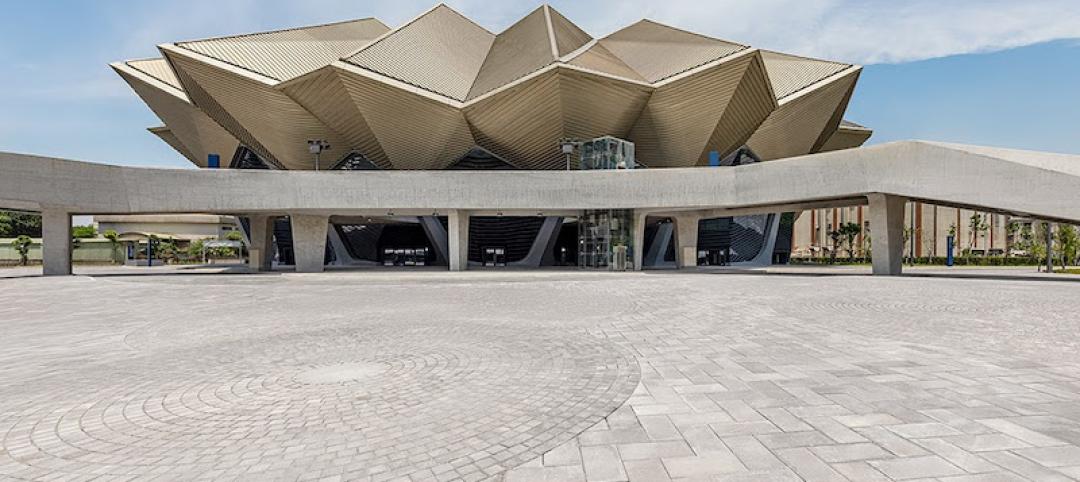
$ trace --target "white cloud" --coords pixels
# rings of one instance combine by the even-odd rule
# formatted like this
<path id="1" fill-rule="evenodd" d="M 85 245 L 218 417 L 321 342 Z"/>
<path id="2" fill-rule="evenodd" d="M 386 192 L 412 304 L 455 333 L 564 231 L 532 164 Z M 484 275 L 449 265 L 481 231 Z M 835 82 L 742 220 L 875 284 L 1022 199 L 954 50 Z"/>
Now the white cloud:
<path id="1" fill-rule="evenodd" d="M 1080 0 L 628 0 L 566 1 L 553 5 L 593 35 L 603 35 L 644 17 L 708 35 L 761 47 L 864 64 L 899 62 L 1009 48 L 1056 39 L 1080 37 Z M 115 13 L 118 24 L 129 31 L 122 50 L 152 55 L 154 45 L 164 42 L 370 16 L 376 16 L 393 27 L 431 7 L 431 0 L 401 0 L 394 2 L 345 0 L 310 0 L 302 3 L 284 0 L 193 0 L 184 2 L 146 3 Z M 538 3 L 518 1 L 452 0 L 447 3 L 491 30 L 499 31 L 536 7 Z"/>

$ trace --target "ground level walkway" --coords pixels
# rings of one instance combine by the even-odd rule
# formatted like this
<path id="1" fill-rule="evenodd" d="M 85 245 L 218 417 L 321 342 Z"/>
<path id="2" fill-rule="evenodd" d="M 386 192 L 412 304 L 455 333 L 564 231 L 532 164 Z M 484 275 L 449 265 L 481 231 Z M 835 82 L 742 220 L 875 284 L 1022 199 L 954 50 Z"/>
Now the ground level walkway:
<path id="1" fill-rule="evenodd" d="M 123 480 L 161 475 L 183 479 L 512 480 L 1074 480 L 1080 478 L 1080 285 L 1076 276 L 1036 275 L 1032 270 L 918 269 L 904 277 L 870 277 L 868 268 L 775 268 L 765 275 L 718 272 L 515 272 L 355 271 L 201 276 L 205 269 L 75 267 L 83 276 L 44 279 L 23 269 L 0 270 L 0 387 L 0 479 L 86 478 Z"/>

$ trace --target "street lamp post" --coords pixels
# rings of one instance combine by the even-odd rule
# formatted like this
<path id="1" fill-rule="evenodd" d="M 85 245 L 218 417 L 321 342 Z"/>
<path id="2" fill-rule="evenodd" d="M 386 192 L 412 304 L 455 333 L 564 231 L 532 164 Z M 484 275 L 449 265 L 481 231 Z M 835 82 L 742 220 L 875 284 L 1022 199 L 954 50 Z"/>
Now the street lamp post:
<path id="1" fill-rule="evenodd" d="M 327 141 L 319 139 L 319 140 L 307 140 L 309 152 L 315 156 L 315 162 L 314 166 L 316 171 L 320 170 L 320 154 L 324 151 L 330 150 L 331 146 Z"/>
<path id="2" fill-rule="evenodd" d="M 562 152 L 565 156 L 566 160 L 566 170 L 571 170 L 571 162 L 572 154 L 577 142 L 572 139 L 560 139 L 560 145 Z"/>

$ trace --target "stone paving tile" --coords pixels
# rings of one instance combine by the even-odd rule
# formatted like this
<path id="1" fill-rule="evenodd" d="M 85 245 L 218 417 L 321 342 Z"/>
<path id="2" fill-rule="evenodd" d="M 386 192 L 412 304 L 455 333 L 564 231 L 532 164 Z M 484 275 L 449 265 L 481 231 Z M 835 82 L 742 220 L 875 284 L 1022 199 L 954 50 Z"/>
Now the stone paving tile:
<path id="1" fill-rule="evenodd" d="M 966 472 L 938 456 L 922 456 L 914 457 L 875 461 L 869 462 L 872 466 L 892 479 L 900 480 L 941 477 L 966 474 Z"/>
<path id="2" fill-rule="evenodd" d="M 286 478 L 298 480 L 756 480 L 1080 480 L 1080 351 L 1073 341 L 1080 325 L 1074 284 L 1037 281 L 838 277 L 750 277 L 671 273 L 626 274 L 469 272 L 459 275 L 347 272 L 307 276 L 167 276 L 0 280 L 0 288 L 10 301 L 0 312 L 0 479 L 125 479 L 154 476 L 210 480 Z M 1063 299 L 1051 306 L 1023 300 Z M 117 296 L 135 288 L 145 297 Z"/>

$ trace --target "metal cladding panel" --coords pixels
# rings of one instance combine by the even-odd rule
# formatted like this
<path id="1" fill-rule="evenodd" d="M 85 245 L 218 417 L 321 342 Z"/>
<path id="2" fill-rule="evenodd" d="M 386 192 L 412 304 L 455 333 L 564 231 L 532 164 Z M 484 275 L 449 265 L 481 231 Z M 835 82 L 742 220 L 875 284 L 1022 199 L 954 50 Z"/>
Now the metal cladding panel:
<path id="1" fill-rule="evenodd" d="M 780 105 L 751 137 L 747 143 L 752 150 L 763 160 L 772 160 L 808 154 L 813 150 L 815 143 L 826 129 L 837 108 L 853 89 L 859 73 L 854 71 L 837 77 L 826 84 L 817 87 L 813 90 Z"/>
<path id="2" fill-rule="evenodd" d="M 166 127 L 149 128 L 148 130 L 161 139 L 191 162 L 201 167 L 206 167 L 207 161 L 199 162 L 199 156 L 193 153 Z"/>
<path id="3" fill-rule="evenodd" d="M 313 169 L 314 160 L 308 149 L 307 140 L 320 139 L 328 141 L 335 150 L 347 144 L 344 139 L 284 93 L 269 85 L 182 55 L 171 55 L 170 58 L 193 102 L 266 161 L 286 169 Z"/>
<path id="4" fill-rule="evenodd" d="M 346 22 L 310 27 L 177 43 L 177 46 L 280 81 L 291 79 L 328 65 L 341 57 L 362 47 L 390 29 L 376 19 L 361 19 Z"/>
<path id="5" fill-rule="evenodd" d="M 640 162 L 650 167 L 681 167 L 697 165 L 731 101 L 737 92 L 748 69 L 754 62 L 755 55 L 748 55 L 723 62 L 672 83 L 656 88 L 631 132 L 628 139 L 636 143 L 636 156 Z"/>
<path id="6" fill-rule="evenodd" d="M 124 62 L 127 66 L 147 75 L 172 87 L 182 90 L 181 83 L 166 60 L 162 58 L 139 60 Z"/>
<path id="7" fill-rule="evenodd" d="M 811 153 L 815 153 L 820 152 L 822 147 L 839 128 L 843 120 L 843 117 L 846 112 L 855 88 L 855 82 L 853 82 L 851 88 L 848 89 L 842 100 L 837 104 L 832 116 L 827 123 L 825 127 L 812 147 Z M 857 76 L 861 73 L 861 69 L 855 73 L 857 82 Z"/>
<path id="8" fill-rule="evenodd" d="M 814 59 L 769 51 L 761 51 L 769 77 L 778 100 L 799 92 L 804 89 L 851 66 L 850 64 Z"/>
<path id="9" fill-rule="evenodd" d="M 541 69 L 556 60 L 552 48 L 544 7 L 540 7 L 527 16 L 496 36 L 468 95 L 470 100 Z"/>
<path id="10" fill-rule="evenodd" d="M 625 78 L 644 82 L 646 79 L 639 74 L 601 44 L 597 43 L 568 62 L 569 64 Z"/>
<path id="11" fill-rule="evenodd" d="M 460 101 L 466 98 L 492 44 L 495 36 L 448 7 L 440 5 L 431 11 L 376 41 L 354 54 L 342 60 L 416 86 Z"/>
<path id="12" fill-rule="evenodd" d="M 547 7 L 555 39 L 557 52 L 560 57 L 568 54 L 576 50 L 592 40 L 592 37 L 570 21 L 553 8 Z"/>
<path id="13" fill-rule="evenodd" d="M 755 54 L 754 59 L 747 68 L 737 89 L 705 148 L 698 160 L 698 165 L 708 165 L 708 152 L 715 151 L 723 158 L 743 145 L 777 107 L 769 87 L 765 66 L 759 55 Z"/>
<path id="14" fill-rule="evenodd" d="M 385 169 L 391 168 L 391 163 L 357 105 L 350 100 L 350 96 L 339 76 L 339 71 L 332 67 L 327 67 L 301 77 L 286 85 L 281 89 L 289 96 L 304 107 L 326 125 L 343 136 L 349 145 L 335 151 L 335 158 L 340 158 L 345 155 L 347 150 L 356 151 L 380 168 Z"/>
<path id="15" fill-rule="evenodd" d="M 598 41 L 604 46 L 650 82 L 656 82 L 742 50 L 748 47 L 684 31 L 647 20 L 643 20 L 630 26 L 618 31 Z"/>
<path id="16" fill-rule="evenodd" d="M 523 169 L 559 169 L 565 167 L 565 158 L 560 149 L 559 140 L 564 137 L 588 139 L 608 135 L 625 138 L 647 102 L 652 88 L 566 68 L 556 68 L 464 108 L 478 144 Z"/>
<path id="17" fill-rule="evenodd" d="M 239 143 L 235 138 L 202 111 L 189 102 L 125 72 L 117 70 L 121 76 L 167 127 L 170 133 L 184 148 L 178 150 L 196 165 L 202 167 L 207 167 L 207 154 L 216 153 L 225 158 L 233 155 Z M 158 135 L 176 149 L 176 145 L 155 131 Z"/>
<path id="18" fill-rule="evenodd" d="M 364 119 L 394 169 L 445 169 L 466 154 L 475 143 L 464 116 L 460 109 L 367 77 L 354 74 L 345 70 L 339 70 L 339 79 L 350 97 L 341 101 L 351 101 Z"/>
<path id="19" fill-rule="evenodd" d="M 629 137 L 631 129 L 648 102 L 654 88 L 633 83 L 621 81 L 602 76 L 569 69 L 560 69 L 560 87 L 562 103 L 564 131 L 566 136 L 581 139 L 590 139 L 608 135 L 624 139 Z M 556 144 L 558 139 L 552 139 L 551 143 Z"/>
<path id="20" fill-rule="evenodd" d="M 558 69 L 554 69 L 465 107 L 464 112 L 475 137 L 477 144 L 522 169 L 558 169 L 563 167 L 565 161 L 557 141 L 565 136 Z"/>
<path id="21" fill-rule="evenodd" d="M 846 127 L 842 125 L 829 138 L 820 150 L 820 152 L 824 152 L 840 150 L 858 147 L 863 145 L 872 135 L 872 131 L 861 127 L 857 128 Z"/>

